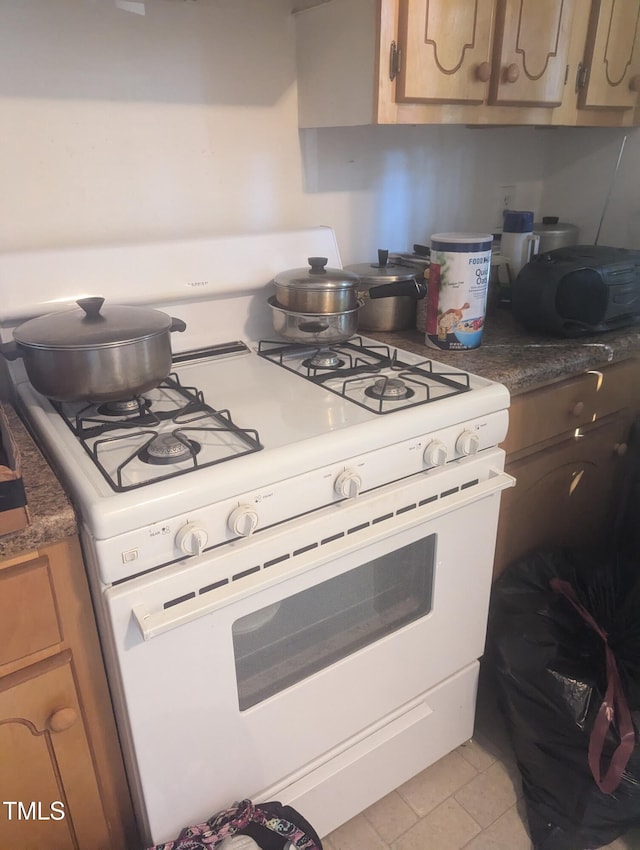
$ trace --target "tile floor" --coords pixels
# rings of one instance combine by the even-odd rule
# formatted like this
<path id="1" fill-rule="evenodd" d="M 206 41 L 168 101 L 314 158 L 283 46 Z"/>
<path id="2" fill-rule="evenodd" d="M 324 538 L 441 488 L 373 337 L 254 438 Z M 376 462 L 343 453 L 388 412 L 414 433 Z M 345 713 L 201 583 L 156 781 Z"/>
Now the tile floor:
<path id="1" fill-rule="evenodd" d="M 481 680 L 475 733 L 473 738 L 323 839 L 324 850 L 463 850 L 531 850 L 532 846 L 527 832 L 519 774 L 502 720 L 489 687 Z M 608 845 L 608 850 L 640 850 L 640 829 Z"/>

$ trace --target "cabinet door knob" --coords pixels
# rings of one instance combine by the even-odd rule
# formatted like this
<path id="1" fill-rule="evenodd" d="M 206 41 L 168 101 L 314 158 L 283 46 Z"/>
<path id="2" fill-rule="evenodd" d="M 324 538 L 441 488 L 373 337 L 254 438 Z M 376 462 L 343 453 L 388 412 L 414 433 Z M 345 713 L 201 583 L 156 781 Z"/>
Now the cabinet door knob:
<path id="1" fill-rule="evenodd" d="M 520 73 L 518 66 L 515 64 L 510 64 L 505 71 L 505 78 L 507 82 L 512 83 L 516 82 L 518 80 Z"/>
<path id="2" fill-rule="evenodd" d="M 580 416 L 584 411 L 585 407 L 584 402 L 578 400 L 570 409 L 570 414 L 573 416 Z"/>
<path id="3" fill-rule="evenodd" d="M 640 92 L 640 75 L 636 75 L 631 78 L 629 85 L 629 89 L 634 92 Z"/>
<path id="4" fill-rule="evenodd" d="M 618 457 L 622 457 L 627 454 L 628 449 L 628 445 L 623 442 L 621 443 L 616 443 L 614 446 L 614 452 Z"/>
<path id="5" fill-rule="evenodd" d="M 76 721 L 78 717 L 77 713 L 74 708 L 66 707 L 54 711 L 49 717 L 47 721 L 47 726 L 50 731 L 55 732 L 61 732 L 71 727 Z"/>
<path id="6" fill-rule="evenodd" d="M 477 65 L 475 71 L 475 76 L 477 80 L 482 82 L 486 82 L 490 79 L 491 73 L 491 67 L 490 63 L 485 61 Z"/>

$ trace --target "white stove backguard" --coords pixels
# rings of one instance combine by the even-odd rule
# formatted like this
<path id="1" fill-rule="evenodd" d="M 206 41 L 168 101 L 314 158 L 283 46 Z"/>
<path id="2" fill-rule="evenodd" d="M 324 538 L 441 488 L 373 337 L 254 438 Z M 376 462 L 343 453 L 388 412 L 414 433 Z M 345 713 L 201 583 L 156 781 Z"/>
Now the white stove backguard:
<path id="1" fill-rule="evenodd" d="M 172 348 L 177 352 L 236 339 L 253 340 L 273 335 L 270 309 L 266 302 L 271 292 L 269 284 L 275 274 L 287 269 L 305 266 L 310 255 L 327 257 L 329 266 L 342 267 L 334 230 L 321 226 L 281 232 L 180 240 L 154 243 L 111 245 L 0 254 L 0 331 L 3 341 L 11 341 L 13 328 L 27 318 L 70 307 L 81 297 L 102 296 L 114 303 L 157 306 L 186 321 L 187 332 L 172 335 Z"/>

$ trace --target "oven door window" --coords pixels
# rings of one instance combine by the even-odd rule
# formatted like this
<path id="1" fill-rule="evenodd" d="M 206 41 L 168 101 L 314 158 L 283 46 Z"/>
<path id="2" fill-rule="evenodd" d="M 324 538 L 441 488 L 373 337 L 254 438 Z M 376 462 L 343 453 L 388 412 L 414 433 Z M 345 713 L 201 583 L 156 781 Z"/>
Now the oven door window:
<path id="1" fill-rule="evenodd" d="M 232 628 L 239 706 L 240 710 L 245 710 L 429 613 L 432 603 L 436 535 L 431 535 L 236 620 Z"/>

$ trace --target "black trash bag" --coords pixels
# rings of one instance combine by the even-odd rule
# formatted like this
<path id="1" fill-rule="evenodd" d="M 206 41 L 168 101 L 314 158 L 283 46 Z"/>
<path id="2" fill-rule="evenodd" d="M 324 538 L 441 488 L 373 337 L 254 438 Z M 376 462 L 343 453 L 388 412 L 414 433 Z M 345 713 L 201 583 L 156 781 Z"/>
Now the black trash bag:
<path id="1" fill-rule="evenodd" d="M 229 809 L 219 812 L 202 823 L 183 829 L 176 840 L 156 845 L 148 850 L 213 850 L 227 838 L 238 835 L 247 835 L 253 839 L 262 850 L 284 850 L 285 846 L 290 842 L 296 850 L 322 850 L 322 843 L 312 826 L 291 806 L 283 805 L 277 801 L 255 804 L 249 798 L 236 803 Z"/>
<path id="2" fill-rule="evenodd" d="M 636 565 L 614 557 L 606 561 L 580 552 L 555 549 L 538 552 L 510 566 L 494 584 L 489 617 L 486 662 L 494 678 L 497 698 L 508 728 L 522 779 L 529 830 L 535 850 L 582 850 L 604 846 L 640 824 L 640 584 Z"/>

